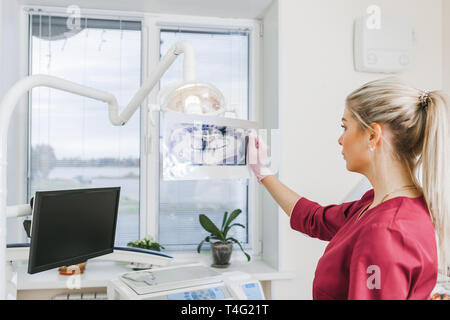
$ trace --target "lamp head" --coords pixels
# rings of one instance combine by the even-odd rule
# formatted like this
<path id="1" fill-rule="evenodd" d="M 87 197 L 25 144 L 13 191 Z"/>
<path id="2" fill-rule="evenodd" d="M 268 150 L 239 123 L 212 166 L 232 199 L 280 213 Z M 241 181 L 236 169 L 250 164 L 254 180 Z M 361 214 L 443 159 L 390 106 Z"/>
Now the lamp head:
<path id="1" fill-rule="evenodd" d="M 188 114 L 209 115 L 219 116 L 225 113 L 226 109 L 225 105 L 226 105 L 225 99 L 222 93 L 214 86 L 210 84 L 193 81 L 189 82 L 184 82 L 173 89 L 162 98 L 161 109 L 165 111 L 174 111 Z"/>

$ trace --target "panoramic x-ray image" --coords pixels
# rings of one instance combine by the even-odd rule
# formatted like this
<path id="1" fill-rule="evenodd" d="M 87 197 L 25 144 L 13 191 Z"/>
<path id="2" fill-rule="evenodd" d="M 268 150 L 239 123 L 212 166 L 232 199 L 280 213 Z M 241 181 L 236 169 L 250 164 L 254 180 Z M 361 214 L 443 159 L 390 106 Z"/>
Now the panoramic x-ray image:
<path id="1" fill-rule="evenodd" d="M 171 129 L 170 138 L 166 137 L 166 152 L 171 155 L 172 160 L 181 164 L 200 165 L 246 165 L 246 133 L 244 129 L 240 129 L 223 126 L 204 124 L 197 125 L 193 124 L 176 124 Z"/>

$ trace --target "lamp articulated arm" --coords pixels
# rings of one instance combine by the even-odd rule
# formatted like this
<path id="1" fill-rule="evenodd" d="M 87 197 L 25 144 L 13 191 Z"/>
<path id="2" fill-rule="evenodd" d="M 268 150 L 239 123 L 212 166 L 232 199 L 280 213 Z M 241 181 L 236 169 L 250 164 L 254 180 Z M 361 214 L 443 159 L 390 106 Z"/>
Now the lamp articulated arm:
<path id="1" fill-rule="evenodd" d="M 13 111 L 23 94 L 36 87 L 47 87 L 57 89 L 104 102 L 108 104 L 110 122 L 116 126 L 121 126 L 125 125 L 168 69 L 179 56 L 184 53 L 184 81 L 190 81 L 195 80 L 195 59 L 193 49 L 187 42 L 181 42 L 173 45 L 161 60 L 154 72 L 144 83 L 119 116 L 117 99 L 112 94 L 53 76 L 43 75 L 32 75 L 18 81 L 11 87 L 0 101 L 0 217 L 0 300 L 6 299 L 6 228 L 7 208 L 6 204 L 7 194 L 7 149 L 8 131 L 9 125 Z M 11 215 L 16 213 L 9 212 Z"/>
<path id="2" fill-rule="evenodd" d="M 128 121 L 137 109 L 147 97 L 168 69 L 180 55 L 184 53 L 183 78 L 184 82 L 196 80 L 196 70 L 194 50 L 190 44 L 186 42 L 179 42 L 174 44 L 159 62 L 152 74 L 142 85 L 138 91 L 121 114 L 120 118 L 124 120 L 124 124 Z"/>

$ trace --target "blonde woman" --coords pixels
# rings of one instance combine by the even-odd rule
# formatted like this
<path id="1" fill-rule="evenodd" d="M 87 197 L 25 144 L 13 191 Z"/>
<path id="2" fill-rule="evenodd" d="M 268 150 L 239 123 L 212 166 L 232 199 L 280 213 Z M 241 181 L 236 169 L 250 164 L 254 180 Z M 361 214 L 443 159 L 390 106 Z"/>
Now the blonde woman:
<path id="1" fill-rule="evenodd" d="M 349 171 L 360 173 L 367 177 L 373 187 L 358 201 L 337 205 L 323 206 L 300 196 L 280 182 L 264 165 L 267 146 L 256 137 L 250 137 L 248 157 L 260 159 L 250 165 L 259 182 L 263 184 L 281 207 L 290 217 L 290 224 L 293 229 L 329 243 L 317 266 L 313 287 L 313 299 L 430 299 L 430 293 L 436 284 L 438 272 L 438 251 L 442 270 L 446 270 L 446 247 L 449 243 L 450 211 L 449 139 L 450 111 L 444 94 L 439 91 L 428 92 L 416 89 L 393 77 L 368 83 L 347 96 L 342 125 L 344 132 L 338 140 Z M 420 166 L 422 173 L 422 187 L 417 179 L 417 171 Z"/>

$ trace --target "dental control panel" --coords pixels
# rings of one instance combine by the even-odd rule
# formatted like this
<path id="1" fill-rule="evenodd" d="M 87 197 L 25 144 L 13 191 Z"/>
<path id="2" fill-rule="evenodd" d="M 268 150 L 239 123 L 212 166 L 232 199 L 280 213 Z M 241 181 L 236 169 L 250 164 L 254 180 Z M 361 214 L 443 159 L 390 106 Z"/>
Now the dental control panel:
<path id="1" fill-rule="evenodd" d="M 228 272 L 222 274 L 208 267 L 198 264 L 189 265 L 161 268 L 135 272 L 131 272 L 121 275 L 120 278 L 112 281 L 108 285 L 108 299 L 156 300 L 265 300 L 264 295 L 260 283 L 249 275 L 241 272 Z"/>
<path id="2" fill-rule="evenodd" d="M 207 289 L 206 288 L 198 290 L 188 291 L 170 294 L 166 296 L 168 300 L 223 300 L 230 299 L 231 296 L 227 289 L 223 286 L 220 286 Z"/>

